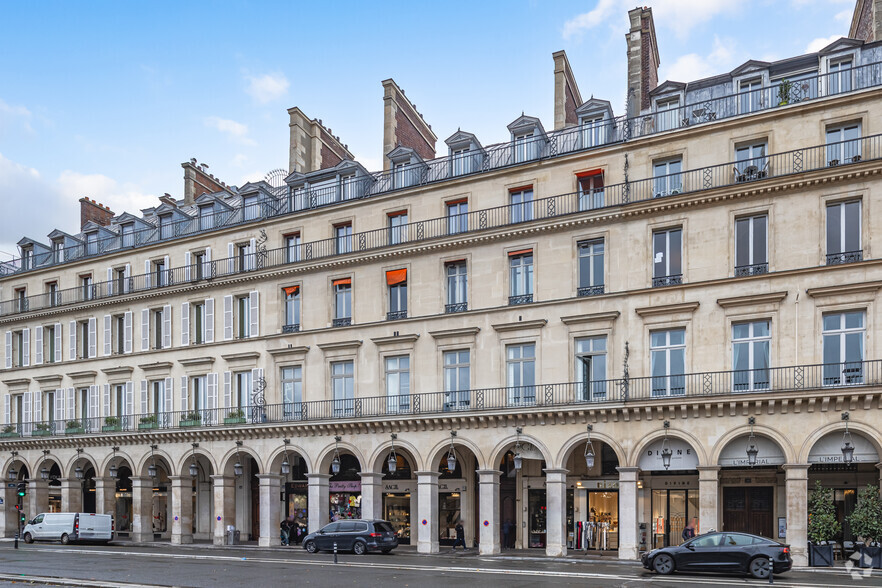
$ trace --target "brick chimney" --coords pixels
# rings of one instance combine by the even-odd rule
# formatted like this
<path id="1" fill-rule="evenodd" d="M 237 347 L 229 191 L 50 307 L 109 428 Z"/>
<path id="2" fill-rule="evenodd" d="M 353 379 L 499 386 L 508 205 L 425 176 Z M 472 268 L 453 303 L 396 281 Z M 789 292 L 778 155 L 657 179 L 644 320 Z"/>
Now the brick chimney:
<path id="1" fill-rule="evenodd" d="M 205 164 L 199 164 L 194 157 L 190 161 L 180 164 L 184 170 L 184 205 L 193 204 L 196 198 L 206 193 L 212 193 L 221 191 L 228 188 L 226 184 L 208 172 L 208 166 Z"/>
<path id="2" fill-rule="evenodd" d="M 848 37 L 869 42 L 882 40 L 882 0 L 857 0 L 854 10 Z"/>
<path id="3" fill-rule="evenodd" d="M 628 117 L 634 117 L 651 107 L 649 92 L 658 85 L 658 70 L 660 62 L 651 8 L 644 7 L 632 9 L 628 12 L 630 23 L 630 31 L 626 34 L 627 50 L 628 91 L 630 95 Z"/>
<path id="4" fill-rule="evenodd" d="M 342 143 L 339 136 L 335 136 L 330 129 L 324 126 L 320 119 L 310 119 L 298 106 L 288 109 L 290 120 L 289 172 L 306 173 L 335 166 L 344 159 L 354 160 L 353 154 L 348 150 L 348 146 Z"/>
<path id="5" fill-rule="evenodd" d="M 103 226 L 108 226 L 115 214 L 106 206 L 91 199 L 83 197 L 79 200 L 81 213 L 81 228 L 90 221 Z"/>
<path id="6" fill-rule="evenodd" d="M 399 146 L 411 148 L 423 159 L 435 159 L 435 145 L 437 138 L 430 126 L 416 109 L 415 105 L 406 97 L 403 90 L 397 85 L 393 79 L 387 79 L 382 82 L 384 90 L 384 136 L 383 140 L 384 170 L 390 169 L 392 163 L 384 156 Z"/>
<path id="7" fill-rule="evenodd" d="M 560 129 L 578 124 L 576 109 L 581 105 L 583 101 L 565 51 L 559 51 L 552 54 L 554 62 L 554 130 Z"/>

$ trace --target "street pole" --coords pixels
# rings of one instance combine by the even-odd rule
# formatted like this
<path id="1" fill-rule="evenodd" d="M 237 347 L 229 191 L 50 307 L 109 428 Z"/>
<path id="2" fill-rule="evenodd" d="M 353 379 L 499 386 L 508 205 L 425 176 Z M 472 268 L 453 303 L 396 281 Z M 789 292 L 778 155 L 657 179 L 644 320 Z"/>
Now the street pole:
<path id="1" fill-rule="evenodd" d="M 334 563 L 337 564 L 338 562 L 338 548 L 336 540 L 333 545 Z"/>
<path id="2" fill-rule="evenodd" d="M 772 556 L 769 556 L 769 584 L 773 584 L 774 582 L 773 576 L 774 574 L 774 561 Z"/>

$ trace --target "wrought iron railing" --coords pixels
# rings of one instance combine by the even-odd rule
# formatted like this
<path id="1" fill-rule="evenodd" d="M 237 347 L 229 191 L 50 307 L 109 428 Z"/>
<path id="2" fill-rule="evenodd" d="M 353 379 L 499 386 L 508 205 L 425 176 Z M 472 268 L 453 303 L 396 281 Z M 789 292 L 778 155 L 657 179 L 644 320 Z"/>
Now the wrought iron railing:
<path id="1" fill-rule="evenodd" d="M 861 250 L 837 253 L 828 253 L 826 256 L 826 265 L 835 265 L 859 262 L 863 260 L 863 251 Z"/>
<path id="2" fill-rule="evenodd" d="M 765 263 L 760 263 L 735 267 L 735 277 L 741 277 L 757 275 L 762 275 L 768 273 L 768 263 L 764 262 Z"/>
<path id="3" fill-rule="evenodd" d="M 396 396 L 363 397 L 228 408 L 204 409 L 131 415 L 65 419 L 16 423 L 0 428 L 0 438 L 58 435 L 93 435 L 103 433 L 130 432 L 275 423 L 288 423 L 342 419 L 391 419 L 417 415 L 442 415 L 453 412 L 474 412 L 492 410 L 514 410 L 535 411 L 537 407 L 548 408 L 640 402 L 680 398 L 731 397 L 759 393 L 868 388 L 882 386 L 882 359 L 839 363 L 627 378 L 425 393 Z"/>
<path id="4" fill-rule="evenodd" d="M 605 288 L 603 284 L 599 284 L 601 285 L 585 286 L 579 287 L 577 290 L 577 294 L 579 297 L 600 295 L 604 294 Z"/>
<path id="5" fill-rule="evenodd" d="M 388 227 L 347 235 L 347 247 L 341 248 L 339 239 L 335 237 L 300 244 L 297 256 L 292 257 L 290 248 L 283 247 L 122 278 L 0 302 L 0 316 L 101 299 L 164 287 L 168 287 L 290 264 L 295 264 L 395 246 L 390 244 Z M 533 222 L 676 195 L 660 188 L 678 185 L 677 194 L 691 193 L 741 184 L 737 177 L 739 162 L 730 162 L 675 174 L 609 185 L 604 188 L 603 197 L 601 207 L 585 208 L 585 201 L 578 192 L 553 196 L 528 203 L 520 203 L 479 210 L 459 215 L 468 219 L 451 229 L 450 218 L 445 217 L 413 222 L 398 227 L 400 237 L 406 239 L 402 244 L 467 234 L 527 222 L 517 216 L 527 210 Z M 828 150 L 852 143 L 850 149 L 862 151 L 863 162 L 882 159 L 882 134 L 842 142 L 815 146 L 766 156 L 768 172 L 765 179 L 829 168 Z M 839 263 L 858 261 L 859 252 L 851 252 Z"/>
<path id="6" fill-rule="evenodd" d="M 0 275 L 7 275 L 179 237 L 372 196 L 388 192 L 481 173 L 510 166 L 597 148 L 663 132 L 777 108 L 789 104 L 849 93 L 882 85 L 882 61 L 846 70 L 794 80 L 785 88 L 780 83 L 764 88 L 696 101 L 685 105 L 628 118 L 624 116 L 553 132 L 544 137 L 534 137 L 526 143 L 509 141 L 492 145 L 466 155 L 444 156 L 405 168 L 376 173 L 330 185 L 325 184 L 293 190 L 283 186 L 270 198 L 242 207 L 137 230 L 105 238 L 54 249 L 40 248 L 23 257 L 0 263 Z M 847 150 L 831 152 L 825 162 L 831 166 L 860 161 L 865 155 Z M 736 167 L 735 182 L 753 181 L 765 177 L 769 172 L 764 169 L 741 169 Z M 584 208 L 596 208 L 588 202 L 598 196 L 592 193 L 591 198 L 582 197 Z M 655 193 L 669 195 L 678 190 L 674 188 Z"/>

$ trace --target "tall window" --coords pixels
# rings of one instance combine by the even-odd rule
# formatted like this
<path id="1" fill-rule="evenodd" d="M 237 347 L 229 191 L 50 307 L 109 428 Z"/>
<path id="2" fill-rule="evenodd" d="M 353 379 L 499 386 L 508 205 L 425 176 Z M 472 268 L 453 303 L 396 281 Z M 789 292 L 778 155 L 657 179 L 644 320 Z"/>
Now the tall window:
<path id="1" fill-rule="evenodd" d="M 293 420 L 302 418 L 302 366 L 289 366 L 281 368 L 281 378 L 283 410 L 284 418 Z"/>
<path id="2" fill-rule="evenodd" d="M 204 302 L 198 302 L 193 304 L 191 309 L 192 333 L 191 342 L 197 345 L 205 342 L 205 306 Z"/>
<path id="3" fill-rule="evenodd" d="M 391 413 L 410 410 L 410 361 L 408 356 L 385 357 L 385 373 L 387 404 L 387 411 Z"/>
<path id="4" fill-rule="evenodd" d="M 243 198 L 243 202 L 244 220 L 254 220 L 260 217 L 260 209 L 257 195 L 253 195 L 251 196 L 247 196 Z"/>
<path id="5" fill-rule="evenodd" d="M 770 378 L 770 322 L 765 320 L 732 324 L 732 333 L 734 381 L 734 391 L 763 390 L 769 388 Z"/>
<path id="6" fill-rule="evenodd" d="M 285 322 L 283 326 L 283 332 L 295 332 L 300 330 L 301 312 L 300 286 L 296 285 L 289 287 L 283 288 L 283 292 L 285 304 Z"/>
<path id="7" fill-rule="evenodd" d="M 56 325 L 49 325 L 44 327 L 43 341 L 44 343 L 44 351 L 43 355 L 45 363 L 54 363 L 56 354 Z"/>
<path id="8" fill-rule="evenodd" d="M 334 305 L 335 313 L 333 321 L 333 326 L 345 326 L 351 324 L 352 284 L 351 278 L 334 280 L 333 284 L 335 300 Z"/>
<path id="9" fill-rule="evenodd" d="M 153 414 L 159 416 L 163 415 L 165 412 L 166 393 L 164 384 L 164 380 L 155 380 L 150 383 L 152 395 Z M 83 390 L 87 392 L 88 388 Z"/>
<path id="10" fill-rule="evenodd" d="M 582 144 L 583 148 L 595 147 L 606 143 L 608 139 L 607 135 L 610 124 L 604 122 L 603 116 L 588 118 L 583 118 L 581 122 L 582 138 Z"/>
<path id="11" fill-rule="evenodd" d="M 59 305 L 61 301 L 57 282 L 51 282 L 46 284 L 48 299 L 49 297 L 49 305 L 54 306 Z"/>
<path id="12" fill-rule="evenodd" d="M 853 62 L 851 58 L 834 61 L 830 61 L 828 69 L 828 94 L 835 94 L 852 91 L 852 84 Z"/>
<path id="13" fill-rule="evenodd" d="M 514 162 L 519 163 L 535 159 L 538 154 L 537 144 L 533 132 L 517 135 L 514 139 Z"/>
<path id="14" fill-rule="evenodd" d="M 659 287 L 682 284 L 682 231 L 679 227 L 653 232 L 653 287 Z"/>
<path id="15" fill-rule="evenodd" d="M 748 80 L 743 80 L 739 82 L 739 113 L 742 114 L 753 112 L 762 108 L 763 99 L 762 82 L 761 77 Z"/>
<path id="16" fill-rule="evenodd" d="M 599 173 L 592 173 L 578 178 L 579 188 L 579 210 L 582 211 L 596 208 L 600 208 L 604 206 L 604 184 L 602 171 Z"/>
<path id="17" fill-rule="evenodd" d="M 407 270 L 405 269 L 386 271 L 386 276 L 389 298 L 389 309 L 387 315 L 388 320 L 402 319 L 407 317 Z"/>
<path id="18" fill-rule="evenodd" d="M 594 239 L 592 240 L 578 242 L 579 275 L 578 296 L 585 296 L 604 294 L 604 239 Z"/>
<path id="19" fill-rule="evenodd" d="M 199 225 L 201 230 L 209 230 L 214 228 L 214 212 L 212 206 L 201 206 L 199 209 Z"/>
<path id="20" fill-rule="evenodd" d="M 13 359 L 14 357 L 13 365 L 16 367 L 20 367 L 24 366 L 25 351 L 27 347 L 25 344 L 24 331 L 16 331 L 12 333 Z M 82 357 L 88 356 L 86 355 Z"/>
<path id="21" fill-rule="evenodd" d="M 735 222 L 735 277 L 764 274 L 768 272 L 767 237 L 767 227 L 768 219 L 766 214 L 739 218 Z"/>
<path id="22" fill-rule="evenodd" d="M 746 144 L 736 147 L 736 157 L 737 163 L 735 167 L 736 181 L 741 182 L 765 178 L 768 174 L 767 141 L 760 141 L 754 143 Z"/>
<path id="23" fill-rule="evenodd" d="M 506 350 L 506 372 L 509 404 L 535 404 L 535 344 L 525 344 L 507 345 Z"/>
<path id="24" fill-rule="evenodd" d="M 861 236 L 861 200 L 827 204 L 826 240 L 827 244 L 826 265 L 833 265 L 861 261 L 862 257 Z"/>
<path id="25" fill-rule="evenodd" d="M 163 326 L 164 318 L 163 309 L 160 307 L 150 311 L 152 325 L 153 345 L 153 349 L 163 349 Z"/>
<path id="26" fill-rule="evenodd" d="M 451 152 L 451 157 L 452 175 L 456 176 L 471 173 L 472 171 L 471 161 L 469 152 L 469 148 L 459 149 Z"/>
<path id="27" fill-rule="evenodd" d="M 154 277 L 153 282 L 156 287 L 163 287 L 167 285 L 168 281 L 167 271 L 164 258 L 153 262 L 153 269 Z"/>
<path id="28" fill-rule="evenodd" d="M 393 164 L 393 188 L 402 188 L 410 185 L 410 171 L 407 162 L 401 162 Z"/>
<path id="29" fill-rule="evenodd" d="M 92 232 L 85 235 L 86 249 L 87 255 L 94 255 L 98 253 L 98 237 L 97 232 Z"/>
<path id="30" fill-rule="evenodd" d="M 89 357 L 89 320 L 84 320 L 77 322 L 77 340 L 79 347 L 78 351 L 79 355 L 78 358 L 84 359 Z"/>
<path id="31" fill-rule="evenodd" d="M 93 283 L 91 275 L 81 275 L 80 278 L 80 284 L 82 292 L 82 299 L 85 301 L 91 300 L 94 298 L 95 294 Z"/>
<path id="32" fill-rule="evenodd" d="M 161 239 L 166 239 L 170 238 L 174 236 L 174 227 L 172 221 L 172 214 L 159 216 L 159 230 Z"/>
<path id="33" fill-rule="evenodd" d="M 653 166 L 653 175 L 654 179 L 653 183 L 654 197 L 660 197 L 674 195 L 681 193 L 683 188 L 681 175 L 682 169 L 682 158 L 676 158 L 663 161 L 655 162 Z"/>
<path id="34" fill-rule="evenodd" d="M 408 216 L 406 211 L 395 213 L 388 215 L 389 237 L 389 244 L 394 245 L 399 244 L 407 241 L 407 230 Z"/>
<path id="35" fill-rule="evenodd" d="M 445 309 L 445 313 L 462 312 L 468 310 L 467 291 L 467 265 L 465 260 L 460 260 L 445 264 L 447 287 L 447 293 Z"/>
<path id="36" fill-rule="evenodd" d="M 111 323 L 112 323 L 111 330 L 111 346 L 113 354 L 122 355 L 125 351 L 125 315 L 123 314 L 112 316 Z"/>
<path id="37" fill-rule="evenodd" d="M 235 299 L 236 311 L 236 316 L 237 320 L 236 325 L 236 331 L 238 338 L 246 338 L 250 336 L 250 325 L 251 321 L 250 312 L 250 296 L 242 296 Z"/>
<path id="38" fill-rule="evenodd" d="M 660 396 L 681 395 L 685 394 L 685 333 L 685 329 L 673 329 L 669 330 L 655 331 L 650 333 L 651 353 L 652 396 Z"/>
<path id="39" fill-rule="evenodd" d="M 250 250 L 250 243 L 241 243 L 236 246 L 236 263 L 237 271 L 241 272 L 248 271 L 252 266 L 253 257 Z"/>
<path id="40" fill-rule="evenodd" d="M 331 363 L 331 381 L 334 404 L 334 408 L 333 412 L 335 417 L 346 416 L 351 416 L 354 412 L 354 370 L 353 361 L 341 361 Z"/>
<path id="41" fill-rule="evenodd" d="M 443 352 L 444 389 L 445 395 L 445 410 L 467 409 L 470 404 L 470 354 L 469 349 Z"/>
<path id="42" fill-rule="evenodd" d="M 679 127 L 680 120 L 679 97 L 672 97 L 674 98 L 662 99 L 657 102 L 657 124 L 659 131 L 664 131 L 674 129 Z"/>
<path id="43" fill-rule="evenodd" d="M 606 336 L 591 337 L 576 339 L 575 344 L 576 351 L 575 364 L 575 377 L 579 387 L 577 393 L 580 400 L 584 401 L 601 400 L 606 398 L 607 382 L 607 340 Z"/>
<path id="44" fill-rule="evenodd" d="M 251 406 L 251 398 L 253 387 L 252 373 L 250 369 L 246 371 L 238 372 L 234 373 L 235 393 L 234 403 L 237 408 L 244 410 Z"/>
<path id="45" fill-rule="evenodd" d="M 334 227 L 335 241 L 335 250 L 337 254 L 341 254 L 350 253 L 352 250 L 352 224 L 345 224 L 343 225 L 338 225 Z"/>
<path id="46" fill-rule="evenodd" d="M 826 154 L 828 165 L 834 166 L 843 163 L 853 163 L 861 160 L 862 147 L 861 142 L 861 127 L 860 123 L 849 123 L 849 124 L 833 126 L 828 127 L 825 134 L 826 140 Z"/>
<path id="47" fill-rule="evenodd" d="M 347 200 L 358 197 L 358 184 L 355 174 L 349 174 L 340 177 L 340 185 L 341 197 L 343 200 Z"/>
<path id="48" fill-rule="evenodd" d="M 823 315 L 823 339 L 824 385 L 858 384 L 864 382 L 863 371 L 865 328 L 865 311 L 851 311 L 849 312 L 829 313 Z"/>
<path id="49" fill-rule="evenodd" d="M 532 250 L 522 250 L 509 253 L 510 279 L 510 286 L 509 305 L 513 305 L 529 303 L 533 302 L 533 254 Z"/>
<path id="50" fill-rule="evenodd" d="M 195 376 L 190 378 L 189 382 L 190 388 L 189 394 L 190 398 L 190 405 L 194 411 L 203 411 L 208 408 L 206 398 L 206 388 L 205 384 L 206 378 L 205 376 Z M 202 422 L 206 424 L 211 421 L 207 418 L 201 418 Z"/>
<path id="51" fill-rule="evenodd" d="M 452 201 L 447 203 L 448 233 L 453 234 L 468 231 L 468 204 L 466 199 L 462 200 Z"/>
<path id="52" fill-rule="evenodd" d="M 126 403 L 125 384 L 116 384 L 114 387 L 114 406 L 115 410 L 111 412 L 115 416 L 122 419 L 126 414 Z"/>
<path id="53" fill-rule="evenodd" d="M 16 310 L 19 312 L 23 312 L 27 311 L 29 307 L 26 288 L 19 288 L 15 290 Z M 90 299 L 85 297 L 86 290 L 91 297 L 91 278 L 89 278 L 89 285 L 88 289 L 84 286 L 84 299 Z"/>
<path id="54" fill-rule="evenodd" d="M 525 188 L 519 190 L 510 192 L 510 211 L 512 223 L 518 223 L 533 220 L 533 188 Z"/>
<path id="55" fill-rule="evenodd" d="M 301 238 L 299 233 L 285 236 L 286 260 L 289 263 L 299 261 L 301 260 Z"/>
<path id="56" fill-rule="evenodd" d="M 122 225 L 121 226 L 121 241 L 123 247 L 130 247 L 134 246 L 135 242 L 134 235 L 134 223 L 127 223 Z"/>

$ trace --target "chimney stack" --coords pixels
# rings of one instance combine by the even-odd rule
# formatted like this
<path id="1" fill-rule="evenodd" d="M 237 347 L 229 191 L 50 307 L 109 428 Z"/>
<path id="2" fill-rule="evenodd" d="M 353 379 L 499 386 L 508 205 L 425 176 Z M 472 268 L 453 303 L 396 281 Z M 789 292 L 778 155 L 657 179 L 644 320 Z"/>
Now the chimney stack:
<path id="1" fill-rule="evenodd" d="M 626 35 L 627 45 L 627 58 L 629 105 L 627 116 L 634 117 L 650 108 L 650 99 L 649 92 L 658 85 L 658 69 L 660 62 L 651 8 L 634 8 L 628 12 L 630 23 L 630 32 Z"/>
<path id="2" fill-rule="evenodd" d="M 399 145 L 413 149 L 420 157 L 427 160 L 435 158 L 435 145 L 437 138 L 429 125 L 393 79 L 387 79 L 382 82 L 384 90 L 384 126 L 383 149 L 384 170 L 390 169 L 391 163 L 385 156 Z"/>
<path id="3" fill-rule="evenodd" d="M 577 125 L 576 109 L 581 105 L 583 101 L 565 51 L 561 50 L 552 54 L 554 62 L 554 130 Z"/>
<path id="4" fill-rule="evenodd" d="M 97 202 L 93 199 L 84 197 L 79 199 L 81 212 L 81 229 L 90 221 L 103 226 L 108 226 L 115 214 L 109 208 L 102 204 Z"/>
<path id="5" fill-rule="evenodd" d="M 854 10 L 848 37 L 868 42 L 882 40 L 882 0 L 857 0 Z"/>
<path id="6" fill-rule="evenodd" d="M 221 191 L 227 189 L 227 185 L 211 174 L 207 171 L 208 165 L 198 163 L 194 157 L 187 162 L 180 164 L 184 170 L 184 205 L 190 205 L 194 203 L 196 198 L 206 193 L 212 193 Z M 177 205 L 173 198 L 170 204 Z M 161 196 L 159 200 L 164 200 Z"/>
<path id="7" fill-rule="evenodd" d="M 297 107 L 288 109 L 290 119 L 289 173 L 306 173 L 335 166 L 344 159 L 355 160 L 353 155 L 337 136 L 333 136 L 330 129 L 324 126 L 321 119 L 311 119 Z"/>

